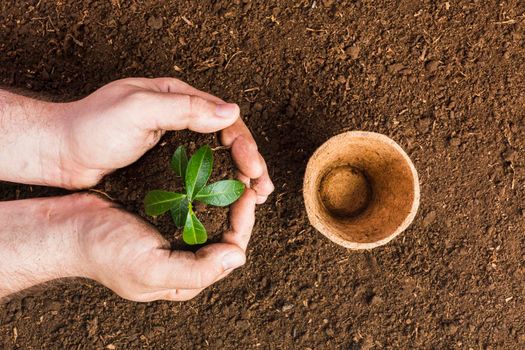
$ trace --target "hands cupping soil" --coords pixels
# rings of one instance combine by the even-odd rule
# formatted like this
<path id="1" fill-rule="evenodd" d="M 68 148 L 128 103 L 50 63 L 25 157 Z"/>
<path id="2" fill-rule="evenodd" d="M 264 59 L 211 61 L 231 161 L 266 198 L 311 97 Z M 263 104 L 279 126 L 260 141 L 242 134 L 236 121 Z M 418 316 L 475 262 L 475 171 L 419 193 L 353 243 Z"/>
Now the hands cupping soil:
<path id="1" fill-rule="evenodd" d="M 160 299 L 175 300 L 186 300 L 195 296 L 204 288 L 224 277 L 246 261 L 245 253 L 255 220 L 255 206 L 264 202 L 274 189 L 265 163 L 250 132 L 240 117 L 239 107 L 196 89 L 176 79 L 170 78 L 147 79 L 143 78 L 129 78 L 110 83 L 81 100 L 69 103 L 46 105 L 46 120 L 61 124 L 51 131 L 44 128 L 40 134 L 49 145 L 57 145 L 57 152 L 46 159 L 46 166 L 40 165 L 40 175 L 25 178 L 23 173 L 6 175 L 8 179 L 24 183 L 38 183 L 73 189 L 87 188 L 97 184 L 104 175 L 134 162 L 155 145 L 165 131 L 187 129 L 202 133 L 222 131 L 221 142 L 231 149 L 233 159 L 239 170 L 238 177 L 247 187 L 240 199 L 232 205 L 230 218 L 231 228 L 223 235 L 222 242 L 206 246 L 194 253 L 171 250 L 167 241 L 152 227 L 139 218 L 114 207 L 109 203 L 89 194 L 73 194 L 60 200 L 51 198 L 44 201 L 24 202 L 25 206 L 49 208 L 71 215 L 44 216 L 51 227 L 59 227 L 60 235 L 52 235 L 45 247 L 38 248 L 46 255 L 52 256 L 55 250 L 73 248 L 77 253 L 64 264 L 56 264 L 53 259 L 25 261 L 26 265 L 41 265 L 41 269 L 47 270 L 45 277 L 27 276 L 9 290 L 0 290 L 0 296 L 55 278 L 75 276 L 82 276 L 95 279 L 125 298 L 138 301 L 148 301 Z M 26 249 L 28 253 L 35 248 L 29 239 L 28 244 L 20 249 Z M 60 174 L 50 180 L 42 174 Z M 56 167 L 48 172 L 49 163 Z M 36 112 L 28 116 L 36 118 Z M 13 269 L 16 276 L 16 260 Z"/>
<path id="2" fill-rule="evenodd" d="M 231 148 L 232 156 L 239 170 L 238 177 L 248 187 L 241 199 L 232 206 L 230 221 L 231 229 L 223 235 L 222 243 L 209 245 L 195 252 L 169 251 L 167 242 L 159 237 L 154 229 L 142 230 L 142 234 L 149 232 L 149 236 L 158 238 L 142 256 L 143 261 L 124 258 L 115 265 L 115 257 L 120 257 L 122 252 L 138 250 L 142 248 L 128 237 L 119 245 L 114 246 L 114 253 L 95 270 L 106 272 L 102 274 L 93 273 L 93 277 L 125 298 L 141 301 L 160 299 L 186 300 L 195 296 L 204 288 L 224 277 L 245 262 L 245 253 L 255 220 L 255 204 L 262 204 L 274 188 L 269 176 L 266 164 L 250 132 L 240 117 L 238 105 L 227 104 L 219 98 L 198 90 L 176 79 L 170 78 L 145 79 L 141 78 L 130 78 L 111 83 L 82 100 L 73 108 L 78 110 L 78 120 L 73 122 L 77 134 L 75 160 L 87 169 L 97 169 L 100 177 L 117 168 L 125 166 L 135 161 L 156 144 L 164 131 L 187 129 L 203 133 L 222 131 L 221 142 Z M 138 234 L 141 224 L 129 226 L 121 237 Z M 104 261 L 106 247 L 102 246 L 99 254 L 95 253 L 93 261 Z M 95 128 L 100 129 L 100 122 L 105 122 L 107 137 L 95 132 Z M 87 240 L 86 249 L 105 239 Z M 90 147 L 86 148 L 82 138 L 89 138 Z M 96 235 L 115 235 L 113 231 L 106 231 Z M 123 271 L 135 271 L 133 276 L 127 276 Z M 119 152 L 107 152 L 108 149 L 119 149 Z M 110 266 L 116 266 L 117 271 L 111 272 Z M 115 216 L 108 216 L 108 220 L 115 220 Z M 104 116 L 104 121 L 98 119 L 99 115 Z M 90 181 L 98 181 L 99 176 Z"/>

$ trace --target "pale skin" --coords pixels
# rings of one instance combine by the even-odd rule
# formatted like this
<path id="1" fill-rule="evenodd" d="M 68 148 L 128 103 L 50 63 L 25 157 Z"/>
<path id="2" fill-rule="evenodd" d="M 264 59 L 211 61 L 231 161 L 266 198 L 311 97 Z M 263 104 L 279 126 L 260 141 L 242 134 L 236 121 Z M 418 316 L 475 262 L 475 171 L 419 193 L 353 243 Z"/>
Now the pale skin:
<path id="1" fill-rule="evenodd" d="M 274 188 L 265 163 L 250 132 L 240 117 L 239 107 L 171 78 L 129 78 L 108 84 L 83 99 L 68 103 L 51 103 L 16 95 L 0 89 L 0 180 L 28 184 L 46 185 L 71 189 L 85 189 L 95 185 L 106 175 L 137 160 L 157 143 L 165 131 L 187 129 L 201 133 L 221 132 L 221 142 L 230 149 L 238 170 L 238 178 L 248 186 L 242 197 L 232 205 L 230 213 L 230 229 L 223 234 L 221 243 L 207 245 L 195 253 L 170 250 L 170 245 L 153 227 L 134 215 L 116 207 L 113 203 L 92 194 L 80 193 L 59 197 L 0 202 L 0 299 L 35 285 L 66 277 L 85 277 L 99 282 L 124 298 L 136 301 L 168 300 L 177 301 L 188 300 L 245 263 L 247 246 L 255 220 L 255 206 L 265 201 Z"/>

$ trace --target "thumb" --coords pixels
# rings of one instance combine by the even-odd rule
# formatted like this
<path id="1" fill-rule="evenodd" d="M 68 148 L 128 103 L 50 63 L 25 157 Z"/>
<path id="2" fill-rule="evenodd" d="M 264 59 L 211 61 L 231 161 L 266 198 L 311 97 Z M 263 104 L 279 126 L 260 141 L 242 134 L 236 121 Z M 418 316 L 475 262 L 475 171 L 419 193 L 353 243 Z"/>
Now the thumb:
<path id="1" fill-rule="evenodd" d="M 179 130 L 188 129 L 192 131 L 203 133 L 209 133 L 219 131 L 232 125 L 240 117 L 240 110 L 238 105 L 231 103 L 219 103 L 208 100 L 198 96 L 165 92 L 145 91 L 147 92 L 140 92 L 140 104 L 139 108 L 147 108 L 149 118 L 144 118 L 144 113 L 140 113 L 138 122 L 147 129 L 152 130 Z"/>
<path id="2" fill-rule="evenodd" d="M 232 244 L 219 243 L 206 246 L 200 249 L 195 253 L 184 251 L 173 251 L 165 250 L 160 258 L 154 262 L 149 271 L 149 276 L 158 282 L 163 281 L 156 287 L 171 288 L 194 289 L 205 288 L 212 284 L 222 277 L 226 271 L 239 267 L 244 264 L 246 258 L 243 250 Z"/>

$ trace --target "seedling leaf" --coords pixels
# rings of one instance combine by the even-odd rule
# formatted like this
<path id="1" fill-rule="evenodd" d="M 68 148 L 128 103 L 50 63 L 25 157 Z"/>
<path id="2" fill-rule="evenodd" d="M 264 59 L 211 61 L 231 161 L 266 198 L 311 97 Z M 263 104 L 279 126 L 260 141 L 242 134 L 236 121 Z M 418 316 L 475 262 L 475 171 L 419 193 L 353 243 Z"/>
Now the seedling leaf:
<path id="1" fill-rule="evenodd" d="M 145 198 L 145 210 L 148 215 L 155 216 L 162 214 L 169 210 L 176 226 L 183 229 L 183 239 L 186 244 L 192 245 L 205 243 L 207 239 L 206 229 L 196 216 L 192 205 L 194 200 L 207 204 L 218 206 L 227 206 L 239 199 L 246 187 L 242 182 L 235 180 L 225 180 L 206 186 L 211 174 L 213 165 L 213 152 L 209 146 L 205 145 L 198 149 L 189 161 L 185 146 L 179 146 L 174 153 L 171 160 L 171 168 L 175 171 L 176 175 L 182 177 L 186 194 L 177 193 L 161 190 L 150 191 Z"/>
<path id="2" fill-rule="evenodd" d="M 203 225 L 197 218 L 194 213 L 190 205 L 186 220 L 183 232 L 183 241 L 189 245 L 202 244 L 206 242 L 207 238 L 207 233 Z"/>
<path id="3" fill-rule="evenodd" d="M 157 216 L 162 214 L 169 210 L 185 199 L 186 199 L 186 195 L 162 190 L 154 190 L 147 193 L 144 201 L 146 214 L 152 216 Z"/>
<path id="4" fill-rule="evenodd" d="M 183 178 L 183 182 L 186 172 L 187 165 L 188 163 L 188 159 L 186 151 L 186 148 L 183 146 L 179 146 L 174 153 L 171 160 L 171 166 L 174 171 L 175 171 L 176 175 Z"/>
<path id="5" fill-rule="evenodd" d="M 195 195 L 205 186 L 212 172 L 213 160 L 212 150 L 207 144 L 198 149 L 194 155 L 190 159 L 187 166 L 185 178 L 185 186 L 188 198 L 193 201 Z"/>
<path id="6" fill-rule="evenodd" d="M 222 180 L 208 185 L 201 189 L 197 195 L 195 196 L 195 200 L 208 204 L 216 206 L 225 206 L 229 205 L 237 200 L 243 193 L 245 189 L 245 185 L 241 182 L 237 180 Z"/>
<path id="7" fill-rule="evenodd" d="M 189 207 L 189 202 L 188 198 L 184 198 L 183 200 L 178 202 L 175 206 L 171 208 L 171 215 L 174 222 L 178 229 L 184 227 L 188 213 Z"/>

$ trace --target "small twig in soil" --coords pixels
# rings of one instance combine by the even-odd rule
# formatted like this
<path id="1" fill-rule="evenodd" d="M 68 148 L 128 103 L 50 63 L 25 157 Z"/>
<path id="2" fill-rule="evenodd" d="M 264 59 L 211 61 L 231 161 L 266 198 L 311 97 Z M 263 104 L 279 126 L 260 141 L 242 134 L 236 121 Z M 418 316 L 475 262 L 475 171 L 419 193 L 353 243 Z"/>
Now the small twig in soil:
<path id="1" fill-rule="evenodd" d="M 520 22 L 525 19 L 525 14 L 523 14 L 520 16 L 516 19 L 516 18 L 503 21 L 498 21 L 492 23 L 499 25 L 514 24 Z"/>
<path id="2" fill-rule="evenodd" d="M 199 72 L 207 70 L 216 66 L 217 66 L 217 61 L 213 58 L 211 58 L 203 62 L 201 62 L 195 65 L 197 73 L 198 72 Z"/>
<path id="3" fill-rule="evenodd" d="M 233 59 L 236 56 L 241 53 L 243 52 L 241 51 L 239 51 L 235 53 L 230 57 L 225 66 L 224 69 L 225 70 L 227 69 L 230 63 Z"/>
<path id="4" fill-rule="evenodd" d="M 261 90 L 260 89 L 259 87 L 252 87 L 254 88 L 250 88 L 243 90 L 244 93 L 249 92 Z"/>
<path id="5" fill-rule="evenodd" d="M 325 29 L 318 29 L 308 28 L 307 26 L 306 31 L 313 32 L 323 32 L 327 33 L 328 31 Z"/>
<path id="6" fill-rule="evenodd" d="M 59 31 L 59 30 L 54 24 L 50 16 L 47 17 L 48 21 L 47 23 L 46 21 L 46 32 L 54 32 L 58 33 Z M 51 28 L 52 26 L 53 30 L 49 30 L 47 27 L 48 22 L 50 25 L 51 23 Z"/>
<path id="7" fill-rule="evenodd" d="M 269 17 L 266 17 L 266 19 L 271 19 L 269 20 L 273 23 L 277 23 L 275 24 L 280 25 L 280 23 L 274 15 L 273 15 Z"/>
<path id="8" fill-rule="evenodd" d="M 109 199 L 113 201 L 115 201 L 115 199 L 110 196 L 110 195 L 103 191 L 95 189 L 91 189 L 87 190 L 90 192 L 94 192 L 104 196 Z"/>
<path id="9" fill-rule="evenodd" d="M 423 48 L 422 52 L 419 58 L 420 61 L 423 62 L 425 61 L 427 52 L 428 49 L 426 45 Z"/>
<path id="10" fill-rule="evenodd" d="M 190 26 L 191 26 L 195 25 L 188 19 L 184 16 L 181 16 L 181 18 L 184 22 Z"/>
<path id="11" fill-rule="evenodd" d="M 66 36 L 66 38 L 69 37 L 72 39 L 75 44 L 81 47 L 85 46 L 84 45 L 83 42 L 82 42 L 75 38 L 72 34 L 68 33 Z"/>
<path id="12" fill-rule="evenodd" d="M 228 150 L 232 147 L 226 146 L 218 146 L 214 148 L 212 148 L 212 151 L 224 150 Z"/>
<path id="13" fill-rule="evenodd" d="M 117 9 L 121 9 L 121 7 L 120 0 L 112 0 L 111 2 L 113 6 L 119 8 Z"/>
<path id="14" fill-rule="evenodd" d="M 500 25 L 511 24 L 515 24 L 517 21 L 515 19 L 511 19 L 511 20 L 502 21 L 498 22 L 494 22 L 492 23 Z"/>

